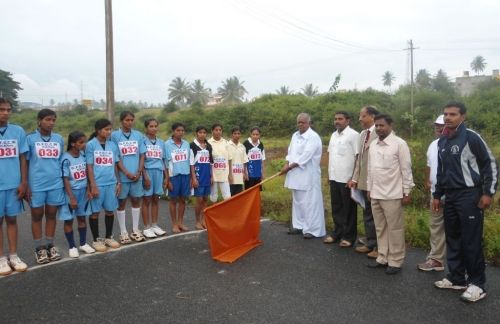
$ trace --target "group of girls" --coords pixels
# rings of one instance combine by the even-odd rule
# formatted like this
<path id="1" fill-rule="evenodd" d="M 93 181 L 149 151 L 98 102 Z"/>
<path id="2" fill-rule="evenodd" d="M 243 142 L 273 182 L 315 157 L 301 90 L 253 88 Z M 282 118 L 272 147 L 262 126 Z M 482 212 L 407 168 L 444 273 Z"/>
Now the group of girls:
<path id="1" fill-rule="evenodd" d="M 193 143 L 189 143 L 184 139 L 185 127 L 182 123 L 173 123 L 171 137 L 164 141 L 157 137 L 159 126 L 157 119 L 150 118 L 144 122 L 145 135 L 133 128 L 135 117 L 132 112 L 125 111 L 120 114 L 120 128 L 112 132 L 112 122 L 106 119 L 100 119 L 95 122 L 95 130 L 88 140 L 84 133 L 75 130 L 68 136 L 66 153 L 62 151 L 64 144 L 62 137 L 53 131 L 56 120 L 56 113 L 48 108 L 38 112 L 38 128 L 26 136 L 25 145 L 19 145 L 19 170 L 23 174 L 23 163 L 27 175 L 22 177 L 27 179 L 26 192 L 21 195 L 27 200 L 31 208 L 33 237 L 37 264 L 42 264 L 61 259 L 61 254 L 53 243 L 57 217 L 64 222 L 64 231 L 69 247 L 69 257 L 79 257 L 79 251 L 84 253 L 105 252 L 108 248 L 115 249 L 124 244 L 164 235 L 166 231 L 158 226 L 160 196 L 168 191 L 170 213 L 173 233 L 190 230 L 184 223 L 185 201 L 191 194 L 195 196 L 196 229 L 206 229 L 203 213 L 210 195 L 212 202 L 217 200 L 219 187 L 224 199 L 229 198 L 235 175 L 243 173 L 246 187 L 258 184 L 263 178 L 264 147 L 260 140 L 260 130 L 256 127 L 251 129 L 251 135 L 243 144 L 239 143 L 239 129 L 232 129 L 238 136 L 231 139 L 245 156 L 237 159 L 244 162 L 244 169 L 239 162 L 231 164 L 237 153 L 231 151 L 230 142 L 222 138 L 222 126 L 216 123 L 212 128 L 212 138 L 207 141 L 208 129 L 203 126 L 197 126 Z M 129 235 L 126 225 L 125 209 L 127 200 L 131 201 L 132 230 Z M 120 234 L 118 240 L 113 239 L 113 227 L 115 211 L 118 219 Z M 104 219 L 105 235 L 101 236 L 99 230 L 99 216 L 104 209 Z M 78 223 L 79 249 L 75 244 L 73 229 L 74 218 Z M 93 239 L 91 244 L 87 244 L 87 219 Z M 144 226 L 143 232 L 138 229 L 141 214 Z M 45 236 L 43 237 L 42 221 L 45 216 Z M 18 257 L 11 252 L 12 265 Z M 0 275 L 2 267 L 3 250 L 0 256 Z"/>

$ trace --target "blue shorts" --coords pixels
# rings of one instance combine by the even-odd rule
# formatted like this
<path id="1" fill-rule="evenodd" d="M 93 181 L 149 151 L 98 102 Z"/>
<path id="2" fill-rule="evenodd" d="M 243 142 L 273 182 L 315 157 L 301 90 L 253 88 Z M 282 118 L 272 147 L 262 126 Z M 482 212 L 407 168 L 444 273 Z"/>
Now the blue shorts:
<path id="1" fill-rule="evenodd" d="M 119 195 L 118 198 L 119 200 L 123 200 L 130 196 L 131 197 L 138 198 L 143 196 L 144 194 L 142 179 L 137 180 L 139 181 L 131 182 L 122 182 L 121 186 L 121 190 Z"/>
<path id="2" fill-rule="evenodd" d="M 210 185 L 208 186 L 199 186 L 198 188 L 194 188 L 194 194 L 192 194 L 196 197 L 206 197 L 210 195 L 211 191 L 211 187 Z"/>
<path id="3" fill-rule="evenodd" d="M 17 187 L 16 189 L 2 190 L 0 192 L 0 217 L 8 216 L 12 217 L 16 216 L 20 214 L 24 208 L 23 202 L 22 200 L 18 200 L 17 195 Z"/>
<path id="4" fill-rule="evenodd" d="M 59 220 L 65 221 L 74 219 L 76 215 L 77 216 L 87 216 L 90 214 L 86 210 L 88 200 L 87 199 L 87 191 L 86 187 L 81 189 L 72 190 L 74 196 L 75 196 L 78 205 L 76 209 L 70 209 L 70 198 L 66 193 L 66 203 L 59 208 L 58 215 Z"/>
<path id="5" fill-rule="evenodd" d="M 118 207 L 118 200 L 115 194 L 116 188 L 116 184 L 105 186 L 98 186 L 99 196 L 91 200 L 89 205 L 90 209 L 89 213 L 99 213 L 103 209 L 106 211 L 115 211 Z"/>
<path id="6" fill-rule="evenodd" d="M 190 175 L 184 175 L 180 174 L 169 178 L 173 188 L 173 190 L 168 192 L 168 196 L 173 198 L 180 197 L 189 197 L 190 195 L 191 184 L 190 181 Z"/>
<path id="7" fill-rule="evenodd" d="M 144 189 L 144 196 L 148 196 L 148 197 L 153 195 L 161 195 L 164 193 L 163 188 L 163 181 L 164 179 L 163 170 L 155 169 L 144 169 L 147 174 L 151 182 L 150 188 L 148 190 Z"/>
<path id="8" fill-rule="evenodd" d="M 62 206 L 65 202 L 65 193 L 63 187 L 58 189 L 50 190 L 48 191 L 32 192 L 31 203 L 31 207 L 34 208 L 42 207 L 46 205 L 57 206 Z"/>

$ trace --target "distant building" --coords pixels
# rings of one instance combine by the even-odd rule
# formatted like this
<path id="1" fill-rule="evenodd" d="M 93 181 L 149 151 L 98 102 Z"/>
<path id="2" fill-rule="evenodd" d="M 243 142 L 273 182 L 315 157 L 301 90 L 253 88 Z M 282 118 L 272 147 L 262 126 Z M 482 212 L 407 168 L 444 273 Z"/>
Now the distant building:
<path id="1" fill-rule="evenodd" d="M 477 87 L 481 83 L 495 79 L 500 80 L 499 69 L 492 70 L 492 75 L 488 75 L 470 76 L 468 71 L 464 71 L 463 76 L 461 77 L 457 77 L 455 82 L 455 86 L 458 91 L 460 95 L 466 96 L 471 94 Z"/>
<path id="2" fill-rule="evenodd" d="M 222 96 L 218 95 L 211 95 L 209 98 L 208 103 L 207 101 L 207 106 L 214 106 L 222 103 Z"/>

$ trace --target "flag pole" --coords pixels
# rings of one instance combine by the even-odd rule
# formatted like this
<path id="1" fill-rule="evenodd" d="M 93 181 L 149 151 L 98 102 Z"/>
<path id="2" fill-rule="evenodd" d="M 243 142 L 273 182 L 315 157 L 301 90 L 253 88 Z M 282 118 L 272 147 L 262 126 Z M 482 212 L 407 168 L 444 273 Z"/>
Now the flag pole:
<path id="1" fill-rule="evenodd" d="M 281 171 L 279 172 L 268 178 L 267 178 L 259 183 L 257 184 L 256 185 L 256 186 L 261 185 L 281 175 L 282 175 Z"/>

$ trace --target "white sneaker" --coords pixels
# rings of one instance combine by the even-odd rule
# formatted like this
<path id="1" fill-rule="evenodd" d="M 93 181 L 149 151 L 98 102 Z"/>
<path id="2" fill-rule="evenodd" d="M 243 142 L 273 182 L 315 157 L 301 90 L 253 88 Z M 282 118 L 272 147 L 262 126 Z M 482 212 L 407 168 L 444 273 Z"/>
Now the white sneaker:
<path id="1" fill-rule="evenodd" d="M 95 249 L 90 246 L 90 245 L 86 243 L 86 244 L 79 247 L 79 250 L 86 253 L 87 254 L 91 254 L 95 252 Z"/>
<path id="2" fill-rule="evenodd" d="M 72 247 L 74 248 L 69 249 L 69 256 L 72 258 L 77 258 L 79 257 L 79 253 L 77 248 L 76 247 Z"/>
<path id="3" fill-rule="evenodd" d="M 28 268 L 26 263 L 25 263 L 16 255 L 9 257 L 9 263 L 12 269 L 18 272 L 25 272 L 27 269 Z"/>
<path id="4" fill-rule="evenodd" d="M 103 252 L 107 251 L 107 246 L 106 248 L 105 240 L 102 238 L 97 238 L 97 240 L 92 243 L 92 246 L 95 251 L 99 252 Z"/>
<path id="5" fill-rule="evenodd" d="M 152 238 L 156 238 L 157 236 L 153 230 L 152 228 L 148 228 L 148 229 L 143 230 L 143 234 L 146 238 L 150 239 Z"/>
<path id="6" fill-rule="evenodd" d="M 486 292 L 481 288 L 473 284 L 470 284 L 466 290 L 461 296 L 461 300 L 468 302 L 476 302 L 486 297 Z"/>
<path id="7" fill-rule="evenodd" d="M 7 257 L 2 257 L 0 260 L 0 275 L 4 275 L 2 276 L 9 275 L 11 272 L 12 274 L 12 269 L 9 264 Z"/>
<path id="8" fill-rule="evenodd" d="M 466 286 L 458 285 L 456 285 L 451 282 L 446 278 L 442 279 L 442 280 L 434 282 L 434 286 L 437 288 L 444 289 L 446 289 L 463 290 L 467 288 Z"/>
<path id="9" fill-rule="evenodd" d="M 166 234 L 166 231 L 165 231 L 158 226 L 159 225 L 155 225 L 151 227 L 152 231 L 158 236 L 162 236 Z"/>

